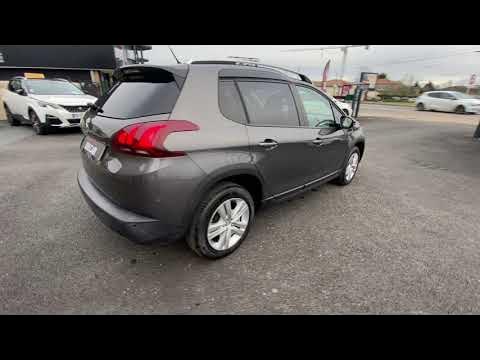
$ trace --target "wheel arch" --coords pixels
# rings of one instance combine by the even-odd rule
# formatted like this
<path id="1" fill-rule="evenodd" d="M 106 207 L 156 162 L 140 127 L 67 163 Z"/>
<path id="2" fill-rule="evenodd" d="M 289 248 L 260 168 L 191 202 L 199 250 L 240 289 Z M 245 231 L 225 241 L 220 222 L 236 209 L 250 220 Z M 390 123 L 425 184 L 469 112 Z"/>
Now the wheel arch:
<path id="1" fill-rule="evenodd" d="M 265 183 L 263 178 L 254 165 L 246 166 L 239 165 L 241 166 L 230 166 L 219 169 L 208 175 L 197 187 L 194 192 L 195 196 L 192 197 L 190 204 L 190 210 L 185 215 L 184 222 L 189 228 L 198 207 L 205 195 L 217 185 L 223 182 L 233 182 L 245 188 L 251 195 L 254 201 L 256 207 L 260 205 L 265 193 Z"/>
<path id="2" fill-rule="evenodd" d="M 27 114 L 30 114 L 32 112 L 36 114 L 38 116 L 39 116 L 37 112 L 35 110 L 31 105 L 28 105 L 27 110 Z"/>
<path id="3" fill-rule="evenodd" d="M 359 140 L 353 145 L 355 146 L 359 149 L 360 153 L 360 159 L 362 159 L 364 154 L 365 146 L 365 141 L 363 140 Z"/>

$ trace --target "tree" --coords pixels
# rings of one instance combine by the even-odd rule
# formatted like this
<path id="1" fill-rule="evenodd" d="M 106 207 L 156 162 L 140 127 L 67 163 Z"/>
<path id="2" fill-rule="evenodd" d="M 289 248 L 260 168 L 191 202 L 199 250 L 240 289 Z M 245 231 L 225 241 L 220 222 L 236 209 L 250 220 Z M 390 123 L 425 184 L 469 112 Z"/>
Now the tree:
<path id="1" fill-rule="evenodd" d="M 386 73 L 381 73 L 378 75 L 378 79 L 386 79 L 388 78 Z"/>
<path id="2" fill-rule="evenodd" d="M 435 87 L 431 81 L 430 81 L 422 88 L 422 92 L 433 91 L 435 90 Z"/>

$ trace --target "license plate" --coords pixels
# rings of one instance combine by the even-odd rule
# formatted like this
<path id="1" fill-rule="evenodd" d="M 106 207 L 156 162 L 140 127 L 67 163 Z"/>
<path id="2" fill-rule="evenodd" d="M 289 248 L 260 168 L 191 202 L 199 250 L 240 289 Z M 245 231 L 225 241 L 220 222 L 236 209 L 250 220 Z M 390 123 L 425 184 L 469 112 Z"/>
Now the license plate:
<path id="1" fill-rule="evenodd" d="M 84 113 L 71 113 L 71 118 L 74 119 L 81 119 L 81 118 L 83 114 Z"/>
<path id="2" fill-rule="evenodd" d="M 84 151 L 90 155 L 92 159 L 96 160 L 100 160 L 102 156 L 105 149 L 105 145 L 95 140 L 88 137 L 85 140 L 83 147 Z"/>

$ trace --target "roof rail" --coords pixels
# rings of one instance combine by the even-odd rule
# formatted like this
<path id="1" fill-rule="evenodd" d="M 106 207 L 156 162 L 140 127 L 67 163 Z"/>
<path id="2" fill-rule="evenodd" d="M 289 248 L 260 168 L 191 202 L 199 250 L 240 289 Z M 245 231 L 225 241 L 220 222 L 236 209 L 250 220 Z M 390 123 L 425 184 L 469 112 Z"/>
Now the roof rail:
<path id="1" fill-rule="evenodd" d="M 313 84 L 313 83 L 306 75 L 296 72 L 292 70 L 276 66 L 259 63 L 255 62 L 245 61 L 236 61 L 214 60 L 208 61 L 194 61 L 190 64 L 211 64 L 234 65 L 239 65 L 250 66 L 259 68 L 263 68 L 283 71 L 284 72 L 291 73 L 297 75 L 301 80 L 301 81 Z"/>

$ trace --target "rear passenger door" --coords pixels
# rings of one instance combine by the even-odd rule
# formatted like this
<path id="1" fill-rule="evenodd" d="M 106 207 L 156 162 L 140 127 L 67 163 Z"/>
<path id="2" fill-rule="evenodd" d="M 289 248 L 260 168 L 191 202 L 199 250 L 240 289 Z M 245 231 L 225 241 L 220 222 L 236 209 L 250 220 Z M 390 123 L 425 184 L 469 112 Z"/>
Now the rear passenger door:
<path id="1" fill-rule="evenodd" d="M 297 107 L 290 84 L 285 81 L 238 79 L 236 83 L 240 91 L 242 100 L 246 110 L 248 120 L 247 128 L 251 152 L 257 167 L 267 185 L 267 197 L 280 194 L 301 186 L 315 178 L 315 158 L 311 150 L 312 134 L 311 129 L 301 128 L 300 114 Z"/>
<path id="2" fill-rule="evenodd" d="M 442 93 L 436 92 L 432 93 L 430 93 L 427 95 L 429 98 L 429 104 L 428 108 L 433 110 L 437 110 L 440 111 L 441 109 L 441 103 L 442 99 L 440 98 L 441 94 Z"/>

